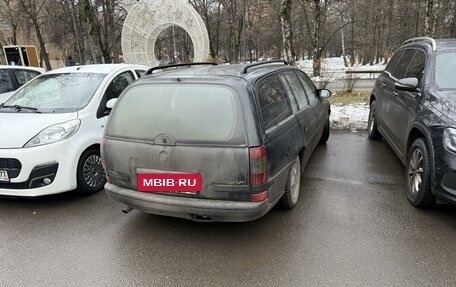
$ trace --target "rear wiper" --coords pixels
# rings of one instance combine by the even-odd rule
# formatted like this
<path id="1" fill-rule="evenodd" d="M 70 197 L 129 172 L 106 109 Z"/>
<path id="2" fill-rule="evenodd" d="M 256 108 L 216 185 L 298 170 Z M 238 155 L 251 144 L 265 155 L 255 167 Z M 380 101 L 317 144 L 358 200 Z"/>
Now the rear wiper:
<path id="1" fill-rule="evenodd" d="M 1 106 L 0 104 L 0 108 L 10 108 L 18 112 L 23 111 L 31 111 L 35 113 L 42 113 L 36 108 L 30 107 L 18 105 L 6 105 L 2 104 Z"/>

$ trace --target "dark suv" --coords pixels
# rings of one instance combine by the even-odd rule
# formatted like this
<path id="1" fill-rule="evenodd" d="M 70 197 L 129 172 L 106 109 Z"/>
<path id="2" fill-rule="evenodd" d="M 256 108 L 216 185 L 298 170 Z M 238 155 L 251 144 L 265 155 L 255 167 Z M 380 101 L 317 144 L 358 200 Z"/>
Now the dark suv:
<path id="1" fill-rule="evenodd" d="M 278 202 L 285 208 L 293 208 L 298 201 L 301 173 L 316 145 L 328 141 L 330 105 L 324 98 L 331 96 L 328 90 L 317 90 L 311 80 L 299 69 L 289 66 L 283 60 L 245 65 L 209 65 L 208 63 L 163 66 L 151 69 L 141 80 L 127 88 L 115 105 L 105 131 L 102 150 L 109 181 L 104 188 L 111 198 L 126 205 L 129 211 L 133 208 L 147 213 L 184 218 L 197 221 L 245 221 L 257 219 L 265 214 Z"/>
<path id="2" fill-rule="evenodd" d="M 369 129 L 369 137 L 373 139 L 379 139 L 383 136 L 404 164 L 406 168 L 406 195 L 411 204 L 418 207 L 431 207 L 437 202 L 435 198 L 456 204 L 456 39 L 435 40 L 431 38 L 423 37 L 408 40 L 395 53 L 386 69 L 378 79 L 373 90 L 370 102 Z"/>

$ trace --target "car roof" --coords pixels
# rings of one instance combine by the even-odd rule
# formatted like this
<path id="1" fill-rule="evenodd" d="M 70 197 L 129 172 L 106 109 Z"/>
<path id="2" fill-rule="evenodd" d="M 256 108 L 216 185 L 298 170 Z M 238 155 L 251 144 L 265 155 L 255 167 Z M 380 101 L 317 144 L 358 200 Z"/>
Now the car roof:
<path id="1" fill-rule="evenodd" d="M 208 78 L 213 77 L 222 78 L 226 78 L 226 76 L 233 78 L 243 78 L 249 81 L 251 81 L 271 72 L 286 69 L 298 69 L 295 67 L 279 63 L 266 62 L 264 63 L 253 63 L 256 64 L 262 64 L 257 66 L 250 66 L 250 64 L 215 65 L 199 66 L 188 67 L 168 68 L 152 74 L 144 78 L 155 79 L 163 79 L 180 77 L 197 78 Z M 242 72 L 247 66 L 248 68 L 247 72 Z"/>
<path id="2" fill-rule="evenodd" d="M 414 47 L 418 46 L 430 48 L 430 49 L 434 49 L 434 51 L 438 51 L 455 50 L 456 48 L 456 38 L 434 39 L 433 39 L 429 37 L 420 37 L 416 38 L 413 38 L 408 40 L 404 42 L 403 47 L 407 48 L 408 47 Z"/>
<path id="3" fill-rule="evenodd" d="M 448 50 L 455 50 L 456 48 L 456 38 L 449 38 L 445 39 L 436 39 L 437 49 L 437 51 Z"/>
<path id="4" fill-rule="evenodd" d="M 45 69 L 38 67 L 23 66 L 15 65 L 0 65 L 0 69 L 12 69 L 29 70 L 36 71 L 42 73 L 46 72 L 45 71 Z"/>
<path id="5" fill-rule="evenodd" d="M 64 73 L 94 73 L 107 74 L 121 70 L 126 68 L 141 69 L 148 69 L 148 66 L 139 65 L 123 64 L 93 64 L 89 65 L 71 66 L 48 71 L 47 74 Z"/>

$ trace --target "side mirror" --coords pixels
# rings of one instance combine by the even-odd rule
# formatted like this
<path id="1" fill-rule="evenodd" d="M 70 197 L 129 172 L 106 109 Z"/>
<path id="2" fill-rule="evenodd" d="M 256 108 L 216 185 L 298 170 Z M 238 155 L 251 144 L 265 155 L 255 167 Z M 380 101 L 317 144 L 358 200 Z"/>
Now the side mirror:
<path id="1" fill-rule="evenodd" d="M 117 101 L 117 98 L 112 98 L 114 99 L 110 99 L 106 104 L 106 108 L 110 110 L 112 109 Z"/>
<path id="2" fill-rule="evenodd" d="M 325 99 L 331 97 L 331 91 L 330 91 L 326 89 L 322 89 L 318 91 L 319 97 L 323 99 Z"/>
<path id="3" fill-rule="evenodd" d="M 413 78 L 407 78 L 401 79 L 397 82 L 395 83 L 395 87 L 397 90 L 408 91 L 415 91 L 416 93 L 418 86 L 419 82 L 417 78 L 411 77 Z"/>

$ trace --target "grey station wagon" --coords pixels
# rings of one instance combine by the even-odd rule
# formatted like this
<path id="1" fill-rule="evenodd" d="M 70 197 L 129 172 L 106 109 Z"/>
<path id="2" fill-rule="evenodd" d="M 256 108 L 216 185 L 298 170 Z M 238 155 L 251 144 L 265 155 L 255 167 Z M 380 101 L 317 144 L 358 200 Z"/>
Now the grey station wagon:
<path id="1" fill-rule="evenodd" d="M 317 144 L 326 142 L 329 136 L 330 104 L 324 99 L 330 96 L 329 90 L 317 90 L 306 74 L 282 61 L 270 61 L 245 65 L 231 65 L 219 66 L 206 63 L 196 63 L 152 68 L 142 79 L 127 88 L 115 104 L 105 131 L 102 147 L 102 154 L 108 178 L 105 190 L 111 198 L 127 206 L 126 211 L 136 209 L 148 213 L 177 217 L 198 221 L 247 221 L 257 219 L 265 214 L 277 203 L 288 209 L 293 208 L 298 201 L 302 171 Z"/>

